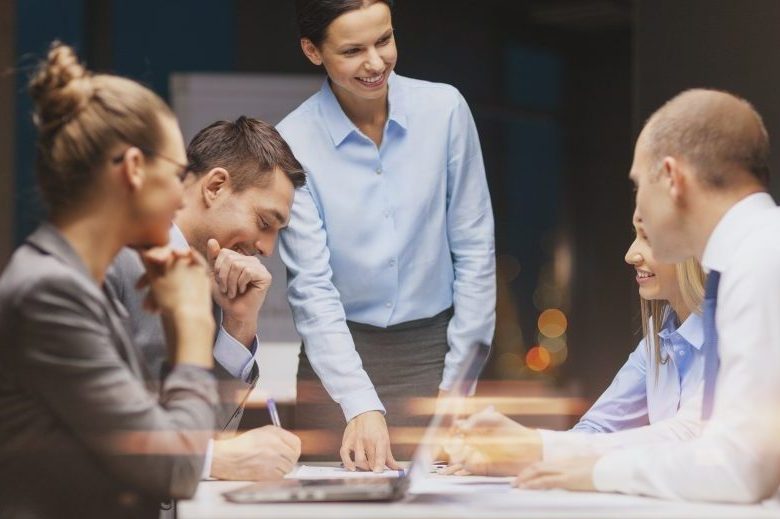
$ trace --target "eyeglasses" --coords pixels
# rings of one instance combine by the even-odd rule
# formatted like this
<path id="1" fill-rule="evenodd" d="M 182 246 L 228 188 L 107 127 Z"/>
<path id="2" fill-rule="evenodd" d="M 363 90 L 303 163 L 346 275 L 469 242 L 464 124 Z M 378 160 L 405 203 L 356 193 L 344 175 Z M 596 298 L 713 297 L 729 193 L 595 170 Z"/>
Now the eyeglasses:
<path id="1" fill-rule="evenodd" d="M 176 166 L 177 170 L 176 174 L 180 181 L 184 181 L 188 174 L 193 171 L 193 164 L 191 163 L 183 164 L 157 152 L 144 147 L 136 146 L 144 155 L 159 158 Z M 126 150 L 121 154 L 111 159 L 112 164 L 120 164 L 123 160 L 128 150 Z"/>

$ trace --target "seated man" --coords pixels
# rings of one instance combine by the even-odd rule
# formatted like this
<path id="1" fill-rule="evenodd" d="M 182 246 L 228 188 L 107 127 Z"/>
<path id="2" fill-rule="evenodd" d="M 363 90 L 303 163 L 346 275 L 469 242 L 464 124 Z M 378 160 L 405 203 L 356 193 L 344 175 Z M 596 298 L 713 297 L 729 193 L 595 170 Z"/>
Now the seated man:
<path id="1" fill-rule="evenodd" d="M 221 479 L 264 479 L 281 478 L 294 466 L 300 454 L 300 440 L 294 435 L 273 425 L 233 435 L 238 426 L 246 398 L 257 383 L 258 371 L 255 359 L 258 350 L 257 325 L 258 314 L 271 283 L 271 275 L 256 256 L 271 256 L 280 229 L 286 226 L 295 188 L 305 184 L 305 174 L 286 143 L 272 126 L 258 120 L 241 117 L 234 122 L 219 121 L 200 131 L 187 148 L 188 168 L 183 172 L 184 206 L 177 214 L 170 232 L 170 246 L 176 250 L 191 247 L 207 258 L 211 268 L 214 308 L 218 331 L 214 343 L 215 373 L 219 381 L 221 403 L 217 411 L 217 429 L 224 432 L 213 443 L 203 473 Z M 147 291 L 136 288 L 144 270 L 136 250 L 124 249 L 117 258 L 106 277 L 129 312 L 129 328 L 146 361 L 152 380 L 158 380 L 166 366 L 165 331 L 158 316 L 143 307 Z"/>
<path id="2" fill-rule="evenodd" d="M 647 237 L 659 261 L 674 262 L 694 255 L 708 272 L 703 309 L 704 382 L 701 418 L 707 420 L 698 439 L 626 447 L 606 454 L 533 464 L 519 472 L 517 485 L 527 488 L 559 488 L 606 491 L 678 499 L 752 504 L 775 494 L 780 484 L 780 421 L 777 410 L 780 405 L 780 379 L 776 372 L 780 357 L 780 211 L 769 193 L 769 137 L 758 112 L 746 101 L 724 92 L 697 89 L 683 92 L 661 107 L 648 121 L 638 139 L 630 176 L 637 188 L 637 213 L 642 219 Z M 472 417 L 462 428 L 467 448 L 460 448 L 456 461 L 467 467 L 502 449 L 494 448 L 503 440 L 518 444 L 511 439 L 485 436 L 484 420 Z M 493 423 L 497 417 L 482 413 Z"/>

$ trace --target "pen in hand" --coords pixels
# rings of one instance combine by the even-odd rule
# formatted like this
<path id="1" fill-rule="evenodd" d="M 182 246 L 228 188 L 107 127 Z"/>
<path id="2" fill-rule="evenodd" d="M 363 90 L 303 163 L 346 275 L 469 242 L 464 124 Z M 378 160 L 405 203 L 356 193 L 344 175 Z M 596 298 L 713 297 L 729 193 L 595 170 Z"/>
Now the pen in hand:
<path id="1" fill-rule="evenodd" d="M 277 408 L 276 404 L 274 399 L 268 397 L 267 401 L 267 405 L 270 417 L 273 425 L 280 428 L 282 427 Z"/>

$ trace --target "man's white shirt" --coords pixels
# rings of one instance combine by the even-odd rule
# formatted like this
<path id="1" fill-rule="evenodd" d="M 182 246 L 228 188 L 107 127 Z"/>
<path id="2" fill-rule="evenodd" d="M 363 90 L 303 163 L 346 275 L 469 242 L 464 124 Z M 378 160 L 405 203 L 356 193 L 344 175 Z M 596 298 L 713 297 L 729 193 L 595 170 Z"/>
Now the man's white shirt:
<path id="1" fill-rule="evenodd" d="M 627 448 L 608 453 L 597 462 L 592 476 L 597 490 L 647 495 L 675 499 L 732 502 L 755 502 L 773 495 L 780 484 L 780 315 L 780 211 L 769 194 L 759 193 L 745 198 L 729 210 L 717 225 L 707 244 L 702 262 L 705 269 L 721 272 L 715 320 L 718 332 L 720 367 L 716 383 L 713 415 L 698 438 L 683 443 L 666 443 L 638 448 Z"/>

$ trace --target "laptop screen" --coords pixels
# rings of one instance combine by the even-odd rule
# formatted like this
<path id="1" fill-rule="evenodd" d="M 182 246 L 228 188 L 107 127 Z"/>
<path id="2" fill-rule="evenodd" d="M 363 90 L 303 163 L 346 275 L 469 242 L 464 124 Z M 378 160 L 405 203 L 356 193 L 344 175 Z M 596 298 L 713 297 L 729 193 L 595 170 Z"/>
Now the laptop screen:
<path id="1" fill-rule="evenodd" d="M 416 450 L 409 468 L 408 474 L 410 478 L 427 476 L 434 461 L 433 456 L 439 442 L 439 438 L 445 437 L 452 426 L 460 405 L 458 401 L 468 396 L 477 382 L 489 356 L 490 350 L 490 345 L 478 342 L 469 352 L 467 357 L 456 375 L 449 397 L 437 407 L 419 445 Z"/>

